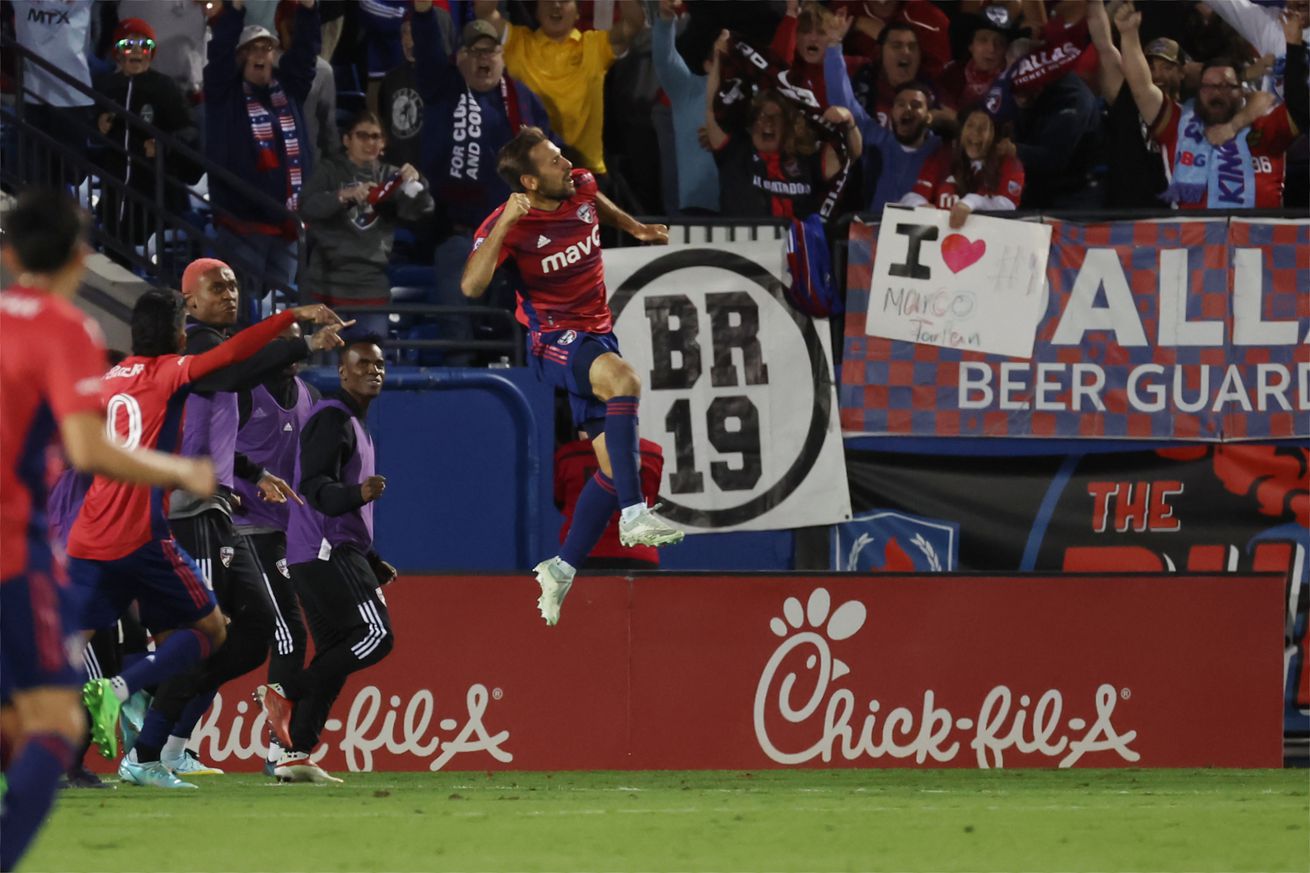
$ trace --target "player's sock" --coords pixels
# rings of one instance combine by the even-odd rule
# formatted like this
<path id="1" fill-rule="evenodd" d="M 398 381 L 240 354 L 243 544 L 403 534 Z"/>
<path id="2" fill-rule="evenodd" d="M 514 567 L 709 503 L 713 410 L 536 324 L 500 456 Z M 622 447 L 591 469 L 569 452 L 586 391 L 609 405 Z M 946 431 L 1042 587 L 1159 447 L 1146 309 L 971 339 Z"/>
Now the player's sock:
<path id="1" fill-rule="evenodd" d="M 148 712 L 133 749 L 136 763 L 147 763 L 160 760 L 162 750 L 169 737 L 173 722 L 167 715 L 152 707 Z"/>
<path id="2" fill-rule="evenodd" d="M 180 673 L 209 655 L 210 645 L 208 637 L 196 628 L 185 628 L 172 633 L 155 652 L 143 658 L 111 681 L 115 683 L 115 691 L 121 701 L 125 701 L 136 691 L 148 686 L 157 684 L 170 677 Z M 123 683 L 121 692 L 118 683 L 120 678 Z"/>
<path id="3" fill-rule="evenodd" d="M 601 472 L 597 471 L 581 492 L 575 506 L 573 517 L 559 556 L 566 563 L 576 568 L 582 566 L 591 551 L 599 541 L 618 506 L 614 483 Z"/>
<path id="4" fill-rule="evenodd" d="M 60 734 L 51 732 L 30 735 L 6 773 L 7 786 L 0 823 L 0 870 L 13 870 L 39 829 L 51 806 L 58 787 L 59 778 L 71 765 L 75 751 L 73 744 Z"/>
<path id="5" fill-rule="evenodd" d="M 178 736 L 172 732 L 162 747 L 160 752 L 161 760 L 165 758 L 171 760 L 179 758 L 184 755 L 189 736 Z"/>
<path id="6" fill-rule="evenodd" d="M 641 490 L 638 445 L 638 396 L 617 396 L 608 400 L 604 427 L 605 445 L 611 461 L 614 489 L 617 495 L 617 505 L 624 508 L 644 503 Z"/>

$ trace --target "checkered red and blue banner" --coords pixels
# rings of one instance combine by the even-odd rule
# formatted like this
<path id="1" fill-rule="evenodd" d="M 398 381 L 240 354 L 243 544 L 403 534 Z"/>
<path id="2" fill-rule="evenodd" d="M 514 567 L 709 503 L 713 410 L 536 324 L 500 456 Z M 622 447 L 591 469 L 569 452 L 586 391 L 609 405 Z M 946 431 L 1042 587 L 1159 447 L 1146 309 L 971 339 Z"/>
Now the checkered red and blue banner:
<path id="1" fill-rule="evenodd" d="M 1055 222 L 1048 268 L 1047 303 L 1031 361 L 866 336 L 865 323 L 878 226 L 852 224 L 847 275 L 847 324 L 840 399 L 844 434 L 1228 440 L 1310 437 L 1310 222 L 1220 218 L 1088 224 Z"/>

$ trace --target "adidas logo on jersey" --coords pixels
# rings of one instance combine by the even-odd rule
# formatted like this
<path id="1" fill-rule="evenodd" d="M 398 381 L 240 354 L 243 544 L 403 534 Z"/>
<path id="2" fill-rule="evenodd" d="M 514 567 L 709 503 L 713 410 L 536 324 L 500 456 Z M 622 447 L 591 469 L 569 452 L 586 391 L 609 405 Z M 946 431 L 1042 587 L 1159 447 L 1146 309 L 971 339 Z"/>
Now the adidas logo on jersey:
<path id="1" fill-rule="evenodd" d="M 600 230 L 599 225 L 593 225 L 590 235 L 580 242 L 569 246 L 565 249 L 542 259 L 541 269 L 544 275 L 577 262 L 585 255 L 589 255 L 594 250 L 599 252 L 600 240 Z"/>
<path id="2" fill-rule="evenodd" d="M 551 240 L 547 237 L 543 235 L 539 235 L 537 242 L 537 248 L 542 248 L 550 244 Z"/>
<path id="3" fill-rule="evenodd" d="M 282 430 L 285 432 L 291 432 L 294 430 L 293 425 L 289 422 L 285 422 Z"/>

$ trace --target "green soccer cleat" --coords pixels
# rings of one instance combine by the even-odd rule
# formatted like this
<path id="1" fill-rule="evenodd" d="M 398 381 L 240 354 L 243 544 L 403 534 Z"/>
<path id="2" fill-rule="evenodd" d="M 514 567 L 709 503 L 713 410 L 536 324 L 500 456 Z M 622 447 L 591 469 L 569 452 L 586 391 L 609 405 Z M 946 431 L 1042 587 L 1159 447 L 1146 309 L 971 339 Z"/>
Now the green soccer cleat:
<path id="1" fill-rule="evenodd" d="M 109 679 L 101 678 L 87 682 L 83 689 L 83 701 L 89 713 L 91 722 L 91 741 L 99 747 L 100 754 L 107 760 L 112 760 L 118 756 L 118 720 L 122 704 L 116 695 Z"/>
<path id="2" fill-rule="evenodd" d="M 123 783 L 149 787 L 187 789 L 197 789 L 196 785 L 180 780 L 160 760 L 146 763 L 136 763 L 125 758 L 119 763 L 118 774 Z"/>

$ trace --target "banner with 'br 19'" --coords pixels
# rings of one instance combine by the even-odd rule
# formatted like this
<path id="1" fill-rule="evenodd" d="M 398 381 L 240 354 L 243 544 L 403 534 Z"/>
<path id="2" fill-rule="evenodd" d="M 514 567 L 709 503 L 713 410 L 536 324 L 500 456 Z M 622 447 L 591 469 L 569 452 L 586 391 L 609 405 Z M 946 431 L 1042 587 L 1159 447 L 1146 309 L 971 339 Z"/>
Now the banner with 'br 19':
<path id="1" fill-rule="evenodd" d="M 986 301 L 945 313 L 959 342 L 952 348 L 867 335 L 867 327 L 892 312 L 901 318 L 933 319 L 932 306 L 950 307 L 949 295 L 919 294 L 907 316 L 905 288 L 871 286 L 878 228 L 852 225 L 847 280 L 847 326 L 840 394 L 844 434 L 1232 440 L 1310 436 L 1310 222 L 1220 218 L 1079 225 L 1054 221 L 1048 263 L 1045 307 L 1029 360 L 967 350 Z M 929 273 L 927 247 L 940 246 L 935 237 L 917 241 L 915 268 Z"/>
<path id="2" fill-rule="evenodd" d="M 314 755 L 329 770 L 750 769 L 788 767 L 1279 767 L 1282 753 L 1282 646 L 1270 629 L 1284 620 L 1283 581 L 1280 576 L 845 576 L 583 577 L 575 583 L 557 627 L 545 628 L 535 610 L 537 587 L 530 577 L 409 577 L 386 588 L 395 627 L 396 646 L 386 660 L 349 680 Z M 202 757 L 226 769 L 253 770 L 261 767 L 267 726 L 248 696 L 262 670 L 226 686 L 192 738 Z"/>

